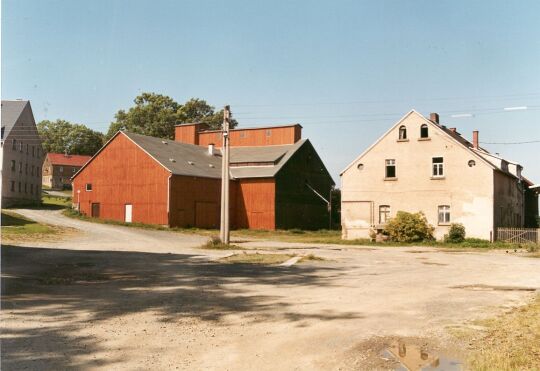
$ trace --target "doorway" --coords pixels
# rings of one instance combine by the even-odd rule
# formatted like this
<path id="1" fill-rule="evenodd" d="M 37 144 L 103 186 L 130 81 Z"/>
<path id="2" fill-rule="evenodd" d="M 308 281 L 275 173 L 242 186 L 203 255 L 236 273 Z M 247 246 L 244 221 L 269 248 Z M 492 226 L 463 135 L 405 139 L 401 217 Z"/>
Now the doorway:
<path id="1" fill-rule="evenodd" d="M 98 218 L 99 218 L 100 214 L 100 204 L 98 203 L 92 203 L 91 208 L 91 217 Z"/>
<path id="2" fill-rule="evenodd" d="M 132 204 L 125 204 L 125 222 L 127 223 L 131 223 L 132 221 Z"/>

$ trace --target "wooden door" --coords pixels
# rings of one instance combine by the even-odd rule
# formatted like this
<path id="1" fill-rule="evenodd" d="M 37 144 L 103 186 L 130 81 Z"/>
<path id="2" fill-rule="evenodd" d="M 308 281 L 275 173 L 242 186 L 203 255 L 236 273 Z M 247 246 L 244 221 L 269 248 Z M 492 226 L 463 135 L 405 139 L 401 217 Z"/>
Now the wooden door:
<path id="1" fill-rule="evenodd" d="M 219 225 L 219 219 L 220 215 L 219 208 L 217 203 L 209 202 L 196 202 L 195 215 L 195 227 L 202 228 L 217 228 Z"/>
<path id="2" fill-rule="evenodd" d="M 131 223 L 132 221 L 132 205 L 130 204 L 125 204 L 125 222 L 127 223 Z"/>
<path id="3" fill-rule="evenodd" d="M 100 214 L 100 204 L 98 203 L 92 203 L 91 214 L 91 216 L 95 218 L 99 218 Z"/>

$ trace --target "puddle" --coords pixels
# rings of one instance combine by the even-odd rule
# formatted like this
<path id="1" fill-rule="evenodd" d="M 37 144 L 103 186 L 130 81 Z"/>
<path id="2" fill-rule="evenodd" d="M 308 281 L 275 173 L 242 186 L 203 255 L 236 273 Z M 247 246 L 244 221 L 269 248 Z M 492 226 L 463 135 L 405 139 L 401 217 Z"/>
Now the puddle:
<path id="1" fill-rule="evenodd" d="M 450 358 L 444 355 L 439 355 L 429 351 L 424 347 L 405 343 L 405 342 L 398 341 L 393 343 L 388 347 L 382 351 L 380 355 L 383 360 L 393 360 L 398 362 L 398 364 L 394 369 L 397 371 L 430 371 L 434 370 L 445 371 L 459 371 L 463 370 L 463 363 L 459 360 Z"/>

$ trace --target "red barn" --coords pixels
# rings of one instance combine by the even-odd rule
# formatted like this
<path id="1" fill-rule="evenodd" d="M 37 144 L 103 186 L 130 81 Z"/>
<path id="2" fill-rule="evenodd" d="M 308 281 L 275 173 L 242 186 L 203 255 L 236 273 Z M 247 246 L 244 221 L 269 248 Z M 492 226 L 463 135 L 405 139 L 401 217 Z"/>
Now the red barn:
<path id="1" fill-rule="evenodd" d="M 204 124 L 177 125 L 175 134 L 176 140 L 172 141 L 126 132 L 118 132 L 73 178 L 73 200 L 83 214 L 106 219 L 185 227 L 215 228 L 219 226 L 221 179 L 221 152 L 215 148 L 221 146 L 221 131 L 204 131 Z M 238 228 L 269 229 L 288 229 L 292 228 L 315 229 L 327 227 L 329 217 L 326 203 L 321 199 L 321 195 L 327 199 L 334 184 L 327 170 L 309 141 L 301 139 L 301 125 L 281 127 L 231 130 L 231 200 L 230 204 L 231 226 Z"/>

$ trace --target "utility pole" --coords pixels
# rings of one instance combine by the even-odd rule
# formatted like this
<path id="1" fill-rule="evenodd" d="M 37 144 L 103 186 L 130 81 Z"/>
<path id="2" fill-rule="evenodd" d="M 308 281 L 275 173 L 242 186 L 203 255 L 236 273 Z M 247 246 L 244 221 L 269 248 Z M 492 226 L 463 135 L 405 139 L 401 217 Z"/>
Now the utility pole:
<path id="1" fill-rule="evenodd" d="M 224 114 L 222 132 L 223 139 L 222 150 L 222 173 L 221 196 L 221 208 L 220 231 L 220 238 L 222 243 L 229 244 L 230 235 L 229 214 L 229 140 L 229 127 L 231 114 L 230 111 L 230 106 L 226 105 L 223 110 Z"/>

